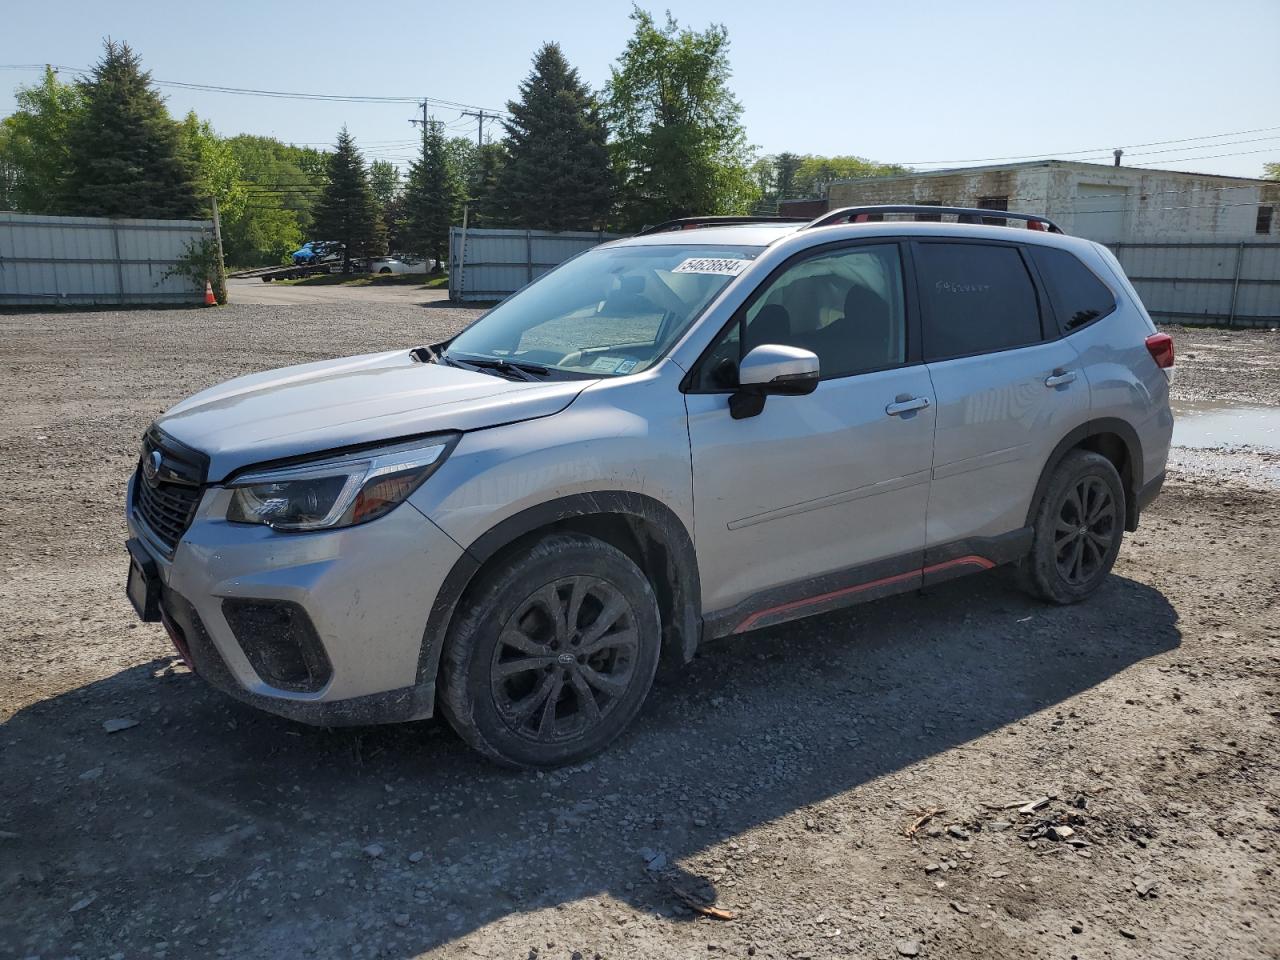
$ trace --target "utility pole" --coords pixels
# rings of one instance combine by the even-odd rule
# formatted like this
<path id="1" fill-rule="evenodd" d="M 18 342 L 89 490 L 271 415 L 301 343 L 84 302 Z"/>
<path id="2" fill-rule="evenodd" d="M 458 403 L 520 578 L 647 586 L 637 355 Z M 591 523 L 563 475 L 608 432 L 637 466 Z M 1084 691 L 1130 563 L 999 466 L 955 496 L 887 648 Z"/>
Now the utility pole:
<path id="1" fill-rule="evenodd" d="M 484 125 L 486 118 L 495 119 L 495 115 L 491 113 L 487 113 L 482 107 L 475 111 L 462 111 L 460 115 L 474 117 L 478 120 L 477 141 L 477 147 L 483 146 L 483 135 Z"/>
<path id="2" fill-rule="evenodd" d="M 211 196 L 212 214 L 214 237 L 216 243 L 218 256 L 220 262 L 224 262 L 223 248 L 220 215 L 219 209 L 216 197 Z"/>
<path id="3" fill-rule="evenodd" d="M 429 126 L 428 101 L 424 100 L 420 105 L 422 113 L 422 119 L 410 119 L 409 122 L 414 125 L 421 124 L 422 128 L 424 152 L 425 150 L 425 142 L 430 128 Z"/>

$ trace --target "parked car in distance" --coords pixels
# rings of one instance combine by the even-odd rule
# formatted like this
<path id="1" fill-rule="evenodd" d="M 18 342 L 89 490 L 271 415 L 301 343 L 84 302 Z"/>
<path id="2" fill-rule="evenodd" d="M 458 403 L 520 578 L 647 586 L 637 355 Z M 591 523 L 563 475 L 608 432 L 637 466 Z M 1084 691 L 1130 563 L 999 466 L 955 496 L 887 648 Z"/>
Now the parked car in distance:
<path id="1" fill-rule="evenodd" d="M 1114 256 L 1100 244 L 1063 235 L 1043 217 L 1001 212 L 1009 227 L 979 223 L 986 211 L 890 207 L 845 209 L 807 224 L 683 221 L 592 249 L 545 274 L 447 342 L 251 374 L 201 392 L 170 409 L 147 430 L 128 492 L 128 594 L 143 620 L 160 620 L 193 670 L 214 686 L 264 710 L 318 725 L 422 719 L 439 709 L 463 739 L 487 757 L 509 766 L 546 767 L 578 761 L 607 746 L 640 712 L 661 659 L 677 670 L 705 642 L 1009 564 L 1029 593 L 1051 604 L 1080 602 L 1104 584 L 1122 543 L 1162 485 L 1173 422 L 1168 400 L 1174 344 L 1157 330 Z"/>
<path id="2" fill-rule="evenodd" d="M 415 258 L 399 255 L 394 255 L 385 257 L 370 259 L 368 273 L 377 275 L 398 274 L 415 274 L 428 272 L 428 261 L 420 258 Z"/>

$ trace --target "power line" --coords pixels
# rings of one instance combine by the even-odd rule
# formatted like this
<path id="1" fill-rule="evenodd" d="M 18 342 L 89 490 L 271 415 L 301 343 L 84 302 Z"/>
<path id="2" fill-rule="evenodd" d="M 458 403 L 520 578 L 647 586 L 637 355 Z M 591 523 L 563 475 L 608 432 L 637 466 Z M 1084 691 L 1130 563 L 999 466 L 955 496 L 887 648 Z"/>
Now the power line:
<path id="1" fill-rule="evenodd" d="M 1203 160 L 1275 152 L 1278 147 L 1269 147 L 1254 150 L 1233 152 L 1221 154 L 1207 155 L 1201 155 L 1164 159 L 1160 163 L 1171 163 Z M 1139 164 L 1134 166 L 1141 169 L 1152 169 L 1148 166 Z"/>
<path id="2" fill-rule="evenodd" d="M 952 163 L 980 163 L 1048 158 L 1058 156 L 1077 156 L 1085 154 L 1104 154 L 1109 156 L 1113 147 L 1094 148 L 1066 151 L 1053 151 L 1024 155 L 948 160 L 914 161 L 885 161 L 886 164 L 906 166 L 927 166 Z M 1257 133 L 1280 131 L 1280 126 L 1251 129 L 1127 145 L 1126 149 L 1165 145 L 1203 140 L 1211 140 L 1231 136 L 1240 136 Z M 1207 148 L 1218 144 L 1205 144 Z"/>
<path id="3" fill-rule="evenodd" d="M 331 102 L 376 103 L 420 103 L 425 99 L 430 103 L 456 109 L 484 110 L 491 114 L 506 114 L 502 111 L 467 103 L 439 98 L 424 98 L 420 96 L 399 96 L 352 94 L 328 94 L 247 88 L 152 78 L 152 82 L 159 86 L 232 95 Z M 47 64 L 54 69 L 81 75 L 89 74 L 89 69 L 65 65 Z M 0 69 L 44 69 L 45 64 L 15 64 L 11 65 L 0 65 Z"/>

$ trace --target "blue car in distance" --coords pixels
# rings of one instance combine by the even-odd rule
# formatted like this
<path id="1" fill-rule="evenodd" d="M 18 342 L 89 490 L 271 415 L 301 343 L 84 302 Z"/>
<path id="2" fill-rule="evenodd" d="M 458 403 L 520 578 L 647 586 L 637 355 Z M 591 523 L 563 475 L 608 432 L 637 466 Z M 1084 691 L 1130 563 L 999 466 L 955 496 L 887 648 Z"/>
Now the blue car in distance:
<path id="1" fill-rule="evenodd" d="M 291 255 L 293 263 L 297 265 L 304 265 L 315 264 L 341 256 L 343 247 L 339 241 L 309 241 Z"/>

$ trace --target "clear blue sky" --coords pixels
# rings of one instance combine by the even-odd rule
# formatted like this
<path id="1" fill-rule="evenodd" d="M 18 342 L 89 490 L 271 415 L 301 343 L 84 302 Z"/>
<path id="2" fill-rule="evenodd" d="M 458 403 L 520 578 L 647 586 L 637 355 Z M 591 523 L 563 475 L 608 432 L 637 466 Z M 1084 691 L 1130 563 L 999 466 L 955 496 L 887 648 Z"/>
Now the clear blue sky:
<path id="1" fill-rule="evenodd" d="M 887 162 L 960 161 L 1131 146 L 1126 162 L 1258 177 L 1265 161 L 1280 161 L 1280 0 L 1049 2 L 753 0 L 714 4 L 671 0 L 647 6 L 659 16 L 668 5 L 682 24 L 700 28 L 715 19 L 729 27 L 733 79 L 750 139 L 764 152 L 856 154 Z M 513 96 L 539 43 L 556 39 L 589 84 L 603 85 L 630 32 L 630 3 L 622 0 L 468 0 L 462 3 L 176 3 L 62 0 L 7 4 L 0 40 L 0 64 L 89 65 L 97 58 L 104 35 L 131 43 L 158 80 L 318 93 L 430 97 L 500 108 Z M 224 134 L 247 132 L 323 146 L 345 122 L 369 156 L 405 161 L 411 152 L 413 105 L 290 101 L 164 88 L 172 113 L 194 109 Z M 12 88 L 37 78 L 36 70 L 0 70 L 0 116 L 13 111 Z M 458 134 L 475 135 L 475 122 L 441 106 L 434 114 Z M 1276 128 L 1194 144 L 1131 145 L 1255 129 Z"/>

